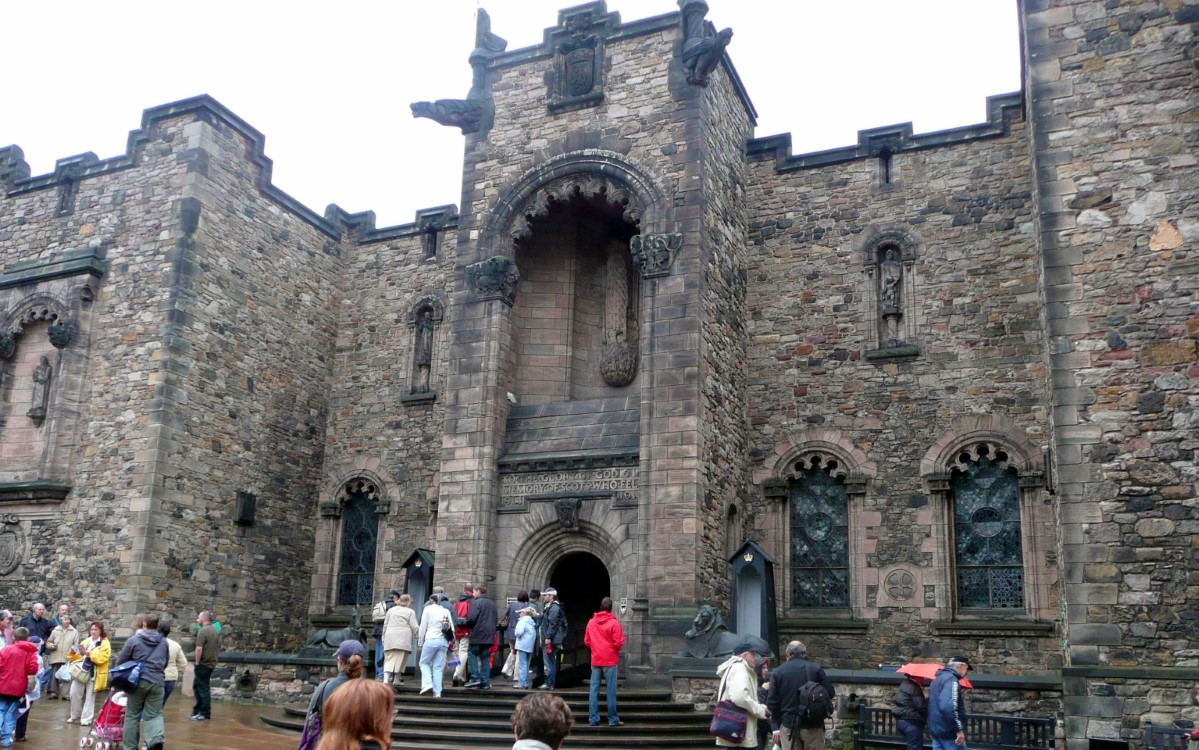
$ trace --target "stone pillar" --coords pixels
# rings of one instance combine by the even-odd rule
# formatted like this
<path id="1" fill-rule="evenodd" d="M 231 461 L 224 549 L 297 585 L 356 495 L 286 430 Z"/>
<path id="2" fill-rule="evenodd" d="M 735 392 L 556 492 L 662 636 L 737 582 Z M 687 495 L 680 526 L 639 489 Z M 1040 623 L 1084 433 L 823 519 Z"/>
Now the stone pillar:
<path id="1" fill-rule="evenodd" d="M 458 290 L 464 302 L 451 330 L 445 425 L 438 508 L 437 541 L 438 582 L 450 593 L 465 583 L 493 579 L 495 568 L 491 547 L 491 531 L 499 489 L 497 460 L 502 448 L 508 409 L 506 382 L 512 367 L 512 308 L 520 278 L 514 262 L 506 256 L 496 256 L 464 267 Z"/>

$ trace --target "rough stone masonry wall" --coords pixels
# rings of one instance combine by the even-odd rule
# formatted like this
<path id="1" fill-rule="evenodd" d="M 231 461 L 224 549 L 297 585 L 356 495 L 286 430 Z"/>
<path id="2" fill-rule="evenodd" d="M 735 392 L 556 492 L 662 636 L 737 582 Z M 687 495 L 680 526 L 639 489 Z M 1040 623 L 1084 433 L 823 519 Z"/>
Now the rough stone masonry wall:
<path id="1" fill-rule="evenodd" d="M 737 504 L 739 519 L 743 514 L 747 472 L 746 333 L 746 249 L 747 237 L 744 144 L 752 133 L 752 122 L 727 73 L 721 68 L 704 92 L 701 139 L 702 167 L 702 225 L 704 236 L 704 264 L 700 298 L 701 316 L 689 318 L 690 330 L 700 333 L 701 402 L 702 532 L 698 541 L 702 555 L 698 572 L 701 597 L 727 606 L 730 602 L 730 568 L 726 556 L 726 520 L 730 505 Z"/>
<path id="2" fill-rule="evenodd" d="M 956 618 L 948 603 L 944 518 L 921 475 L 921 460 L 959 417 L 988 414 L 1037 447 L 1048 439 L 1048 407 L 1045 396 L 1045 341 L 1038 328 L 1037 270 L 1027 145 L 1022 122 L 1015 121 L 1009 136 L 926 150 L 900 152 L 893 156 L 894 188 L 880 189 L 877 159 L 864 159 L 822 168 L 776 173 L 774 161 L 752 161 L 746 203 L 750 206 L 748 391 L 751 454 L 757 480 L 769 479 L 777 457 L 812 443 L 832 444 L 861 464 L 845 467 L 870 476 L 864 495 L 850 498 L 850 612 L 820 613 L 793 608 L 787 562 L 790 558 L 786 502 L 757 505 L 754 536 L 776 557 L 781 638 L 800 637 L 818 658 L 839 668 L 862 668 L 905 661 L 912 656 L 942 657 L 954 650 L 972 654 L 991 671 L 1026 672 L 1057 667 L 1053 634 L 990 631 L 936 632 L 933 624 Z M 915 358 L 868 362 L 865 353 L 877 346 L 871 277 L 866 273 L 865 239 L 884 228 L 906 233 L 919 243 L 904 292 L 915 297 L 907 311 L 920 352 Z M 899 564 L 917 574 L 912 599 L 886 601 L 882 572 Z M 1030 615 L 1053 618 L 1057 599 L 1051 598 L 1045 612 Z M 1053 538 L 1044 522 L 1028 532 Z M 1049 553 L 1037 561 L 1055 576 Z M 1049 518 L 1049 496 L 1042 496 L 1040 513 Z M 812 616 L 842 623 L 811 623 Z"/>
<path id="3" fill-rule="evenodd" d="M 49 258 L 68 250 L 102 245 L 107 253 L 107 274 L 97 285 L 89 336 L 70 345 L 89 348 L 83 375 L 82 408 L 68 476 L 54 477 L 74 486 L 62 506 L 15 507 L 10 510 L 23 518 L 29 557 L 0 584 L 0 596 L 13 610 L 25 609 L 35 601 L 66 601 L 83 617 L 103 619 L 113 627 L 127 625 L 125 605 L 133 607 L 131 591 L 143 583 L 130 578 L 130 563 L 140 556 L 148 517 L 151 478 L 155 469 L 147 455 L 155 387 L 152 377 L 161 348 L 162 307 L 169 295 L 165 259 L 175 246 L 172 233 L 186 165 L 175 159 L 174 146 L 182 137 L 183 122 L 154 125 L 136 149 L 137 167 L 80 179 L 73 213 L 55 217 L 59 199 L 56 187 L 0 197 L 0 267 L 35 258 Z M 11 306 L 38 290 L 17 288 L 5 296 Z"/>
<path id="4" fill-rule="evenodd" d="M 360 243 L 346 251 L 339 302 L 340 320 L 334 357 L 324 461 L 319 492 L 321 502 L 334 502 L 346 481 L 362 475 L 379 482 L 379 499 L 389 501 L 389 512 L 379 516 L 380 553 L 376 561 L 375 601 L 392 587 L 403 589 L 402 564 L 415 548 L 430 548 L 434 534 L 431 507 L 435 508 L 446 390 L 447 340 L 451 314 L 448 282 L 452 277 L 457 239 L 451 230 L 440 237 L 437 256 L 426 259 L 419 232 L 392 240 Z M 430 387 L 437 397 L 436 402 L 405 404 L 401 399 L 412 391 L 414 327 L 408 318 L 419 302 L 435 298 L 446 316 L 435 325 Z M 332 605 L 340 527 L 335 519 L 320 518 L 317 530 L 317 575 L 311 607 L 318 612 Z"/>
<path id="5" fill-rule="evenodd" d="M 1155 690 L 1199 687 L 1199 565 L 1196 449 L 1199 445 L 1199 301 L 1199 261 L 1194 250 L 1199 228 L 1196 112 L 1199 6 L 1192 1 L 1122 2 L 1029 0 L 1021 3 L 1039 206 L 1039 225 L 1054 391 L 1054 431 L 1061 504 L 1061 543 L 1067 623 L 1067 704 L 1076 710 L 1065 727 L 1073 749 L 1088 737 L 1135 734 L 1140 719 L 1148 717 Z"/>
<path id="6" fill-rule="evenodd" d="M 198 608 L 213 608 L 224 625 L 225 649 L 288 650 L 303 644 L 307 597 L 295 595 L 311 586 L 315 511 L 327 413 L 327 388 L 340 294 L 341 261 L 333 238 L 273 201 L 255 186 L 266 180 L 248 157 L 257 144 L 221 116 L 191 117 L 173 148 L 189 165 L 186 193 L 200 212 L 195 233 L 179 242 L 172 269 L 172 300 L 159 369 L 165 385 L 166 420 L 159 449 L 163 453 L 161 511 L 156 517 L 152 552 L 146 560 L 156 598 L 149 605 L 171 611 L 188 623 Z M 236 526 L 234 510 L 239 490 L 257 496 L 254 524 Z"/>

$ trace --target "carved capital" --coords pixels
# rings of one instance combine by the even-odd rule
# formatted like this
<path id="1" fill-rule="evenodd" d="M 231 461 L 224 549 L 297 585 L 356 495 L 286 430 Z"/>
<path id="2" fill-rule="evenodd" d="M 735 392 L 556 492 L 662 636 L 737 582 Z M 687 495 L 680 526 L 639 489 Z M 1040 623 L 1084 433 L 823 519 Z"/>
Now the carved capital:
<path id="1" fill-rule="evenodd" d="M 674 255 L 682 247 L 682 234 L 657 234 L 653 235 L 636 235 L 630 239 L 630 251 L 634 261 L 637 265 L 643 278 L 654 278 L 669 275 Z"/>
<path id="2" fill-rule="evenodd" d="M 5 332 L 0 335 L 0 359 L 8 359 L 15 353 L 16 347 L 16 338 L 10 333 Z"/>
<path id="3" fill-rule="evenodd" d="M 77 331 L 77 327 L 72 321 L 59 318 L 52 323 L 48 328 L 47 334 L 52 345 L 57 349 L 63 349 L 70 344 L 74 338 Z"/>
<path id="4" fill-rule="evenodd" d="M 467 282 L 474 293 L 477 300 L 484 301 L 497 299 L 503 301 L 510 306 L 514 304 L 519 284 L 520 275 L 516 265 L 511 259 L 503 256 L 495 256 L 486 260 L 467 266 L 465 270 Z"/>

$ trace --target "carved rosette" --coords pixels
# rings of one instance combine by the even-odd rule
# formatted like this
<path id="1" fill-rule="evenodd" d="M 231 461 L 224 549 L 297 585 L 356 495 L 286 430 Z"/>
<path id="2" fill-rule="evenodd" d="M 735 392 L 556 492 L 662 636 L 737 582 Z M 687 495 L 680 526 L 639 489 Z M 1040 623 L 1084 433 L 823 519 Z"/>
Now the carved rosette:
<path id="1" fill-rule="evenodd" d="M 25 554 L 25 539 L 19 523 L 19 517 L 14 514 L 5 514 L 0 519 L 1 526 L 0 531 L 0 576 L 10 574 L 17 570 L 23 561 Z"/>
<path id="2" fill-rule="evenodd" d="M 16 339 L 12 334 L 7 332 L 0 335 L 0 359 L 8 359 L 15 353 L 16 347 Z"/>
<path id="3" fill-rule="evenodd" d="M 47 334 L 52 345 L 57 349 L 63 349 L 69 345 L 77 332 L 77 328 L 73 322 L 59 318 L 52 323 L 48 328 Z"/>
<path id="4" fill-rule="evenodd" d="M 517 291 L 519 286 L 520 276 L 517 266 L 512 260 L 504 256 L 496 256 L 467 266 L 465 270 L 467 282 L 479 301 L 501 300 L 510 306 L 514 304 Z"/>
<path id="5" fill-rule="evenodd" d="M 630 251 L 634 261 L 637 265 L 643 278 L 654 278 L 669 275 L 674 254 L 682 247 L 682 236 L 678 234 L 657 234 L 655 235 L 636 235 L 630 239 Z"/>

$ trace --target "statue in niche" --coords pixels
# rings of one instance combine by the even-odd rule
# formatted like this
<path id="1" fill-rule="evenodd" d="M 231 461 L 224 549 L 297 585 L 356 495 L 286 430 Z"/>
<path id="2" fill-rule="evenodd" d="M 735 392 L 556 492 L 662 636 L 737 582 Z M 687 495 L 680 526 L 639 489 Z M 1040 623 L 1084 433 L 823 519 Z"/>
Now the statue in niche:
<path id="1" fill-rule="evenodd" d="M 430 389 L 430 373 L 432 360 L 433 340 L 433 311 L 426 307 L 418 314 L 415 326 L 414 347 L 414 361 L 416 369 L 416 376 L 412 389 L 412 393 L 427 393 Z"/>
<path id="2" fill-rule="evenodd" d="M 40 358 L 40 362 L 33 374 L 33 390 L 31 408 L 26 413 L 39 428 L 46 417 L 50 386 L 53 374 L 53 369 L 49 362 L 48 357 L 44 355 Z"/>
<path id="3" fill-rule="evenodd" d="M 899 322 L 902 317 L 902 291 L 903 265 L 896 257 L 895 247 L 887 247 L 878 266 L 879 288 L 879 300 L 883 329 L 882 337 L 886 345 L 893 346 L 900 344 L 899 333 Z"/>

